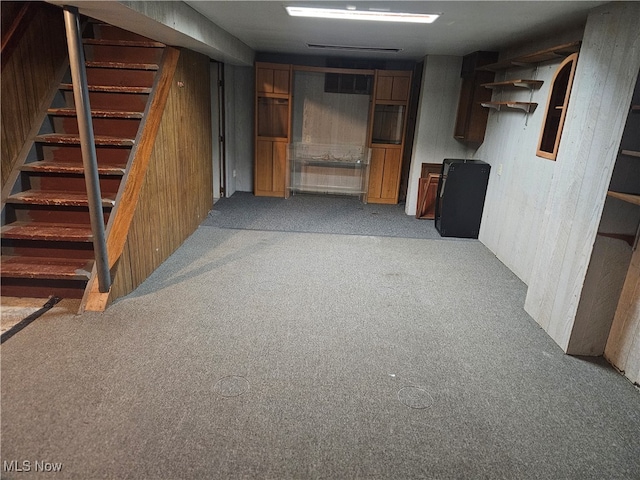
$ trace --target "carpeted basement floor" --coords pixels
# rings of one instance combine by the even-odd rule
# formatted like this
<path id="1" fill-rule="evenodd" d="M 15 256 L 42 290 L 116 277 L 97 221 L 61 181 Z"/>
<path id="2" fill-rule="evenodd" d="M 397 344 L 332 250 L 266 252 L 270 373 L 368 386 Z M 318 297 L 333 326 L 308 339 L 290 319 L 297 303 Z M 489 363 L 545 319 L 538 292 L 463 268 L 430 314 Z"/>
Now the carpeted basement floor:
<path id="1" fill-rule="evenodd" d="M 2 344 L 2 478 L 123 479 L 418 479 L 638 479 L 640 470 L 640 391 L 604 362 L 566 356 L 522 309 L 527 288 L 478 241 L 355 234 L 252 230 L 245 225 L 216 225 L 216 219 L 231 216 L 236 196 L 224 203 L 140 288 L 102 313 L 72 314 L 51 311 Z M 61 463 L 60 473 L 35 473 L 36 462 Z M 6 471 L 30 461 L 31 472 Z M 398 217 L 424 229 L 433 223 Z M 276 225 L 275 218 L 253 218 L 262 225 Z"/>
<path id="2" fill-rule="evenodd" d="M 432 220 L 418 220 L 404 213 L 405 204 L 390 205 L 364 204 L 356 197 L 344 196 L 298 194 L 287 199 L 264 197 L 256 197 L 251 193 L 237 192 L 230 198 L 221 198 L 202 225 L 224 228 L 275 231 L 385 236 L 409 238 L 441 239 Z"/>

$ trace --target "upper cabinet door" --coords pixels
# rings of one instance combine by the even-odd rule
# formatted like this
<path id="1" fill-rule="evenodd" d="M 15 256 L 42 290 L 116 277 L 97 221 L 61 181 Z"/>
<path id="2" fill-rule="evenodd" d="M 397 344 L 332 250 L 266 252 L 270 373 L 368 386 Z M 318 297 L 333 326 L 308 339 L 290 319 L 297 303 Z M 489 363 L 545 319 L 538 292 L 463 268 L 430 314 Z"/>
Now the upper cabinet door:
<path id="1" fill-rule="evenodd" d="M 256 74 L 256 88 L 258 93 L 289 94 L 290 88 L 290 75 L 291 69 L 289 65 L 267 64 L 256 64 L 257 71 Z"/>
<path id="2" fill-rule="evenodd" d="M 407 102 L 409 98 L 411 72 L 401 71 L 377 71 L 376 97 L 376 101 L 392 101 Z"/>

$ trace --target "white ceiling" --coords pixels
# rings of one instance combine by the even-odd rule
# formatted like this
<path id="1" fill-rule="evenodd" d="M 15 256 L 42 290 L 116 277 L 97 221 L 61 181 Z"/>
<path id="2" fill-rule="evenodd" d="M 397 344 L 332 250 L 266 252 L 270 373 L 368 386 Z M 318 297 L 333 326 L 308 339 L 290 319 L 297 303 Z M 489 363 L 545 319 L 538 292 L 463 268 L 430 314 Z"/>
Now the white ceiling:
<path id="1" fill-rule="evenodd" d="M 426 55 L 463 55 L 478 50 L 497 50 L 554 32 L 562 32 L 584 24 L 589 10 L 606 2 L 590 1 L 369 1 L 245 1 L 201 1 L 187 0 L 187 4 L 256 51 L 261 52 L 313 55 L 337 55 L 337 51 L 321 51 L 309 49 L 307 43 L 384 48 L 401 48 L 399 53 L 374 53 L 377 58 L 420 60 Z M 284 6 L 303 5 L 308 6 L 328 6 L 341 9 L 351 4 L 359 9 L 381 8 L 414 13 L 441 13 L 441 17 L 432 24 L 405 24 L 377 22 L 311 19 L 287 16 Z M 359 52 L 349 52 L 347 55 L 368 56 Z"/>

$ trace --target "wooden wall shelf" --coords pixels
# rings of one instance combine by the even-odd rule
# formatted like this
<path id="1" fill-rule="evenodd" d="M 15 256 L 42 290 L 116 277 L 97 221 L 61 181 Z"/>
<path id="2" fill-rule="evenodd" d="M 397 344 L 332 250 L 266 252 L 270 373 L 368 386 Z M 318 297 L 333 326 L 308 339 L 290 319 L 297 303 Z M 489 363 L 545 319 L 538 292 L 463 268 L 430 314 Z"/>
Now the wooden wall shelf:
<path id="1" fill-rule="evenodd" d="M 481 85 L 486 88 L 493 89 L 511 87 L 531 89 L 537 89 L 541 87 L 544 82 L 540 80 L 522 79 L 514 79 L 500 82 L 484 83 L 486 84 Z"/>
<path id="2" fill-rule="evenodd" d="M 623 155 L 634 157 L 639 157 L 640 159 L 640 151 L 626 150 L 622 150 L 620 153 Z"/>
<path id="3" fill-rule="evenodd" d="M 637 205 L 640 205 L 640 195 L 634 194 L 630 194 L 612 191 L 611 190 L 607 192 L 607 195 L 613 198 L 616 198 L 623 201 Z"/>
<path id="4" fill-rule="evenodd" d="M 533 102 L 519 102 L 503 101 L 501 102 L 483 102 L 481 105 L 484 107 L 501 111 L 502 109 L 521 110 L 527 113 L 533 112 L 536 108 L 538 104 Z"/>
<path id="5" fill-rule="evenodd" d="M 581 42 L 579 41 L 569 43 L 538 51 L 528 54 L 508 59 L 479 67 L 478 70 L 495 72 L 517 67 L 523 67 L 564 57 L 579 51 Z"/>

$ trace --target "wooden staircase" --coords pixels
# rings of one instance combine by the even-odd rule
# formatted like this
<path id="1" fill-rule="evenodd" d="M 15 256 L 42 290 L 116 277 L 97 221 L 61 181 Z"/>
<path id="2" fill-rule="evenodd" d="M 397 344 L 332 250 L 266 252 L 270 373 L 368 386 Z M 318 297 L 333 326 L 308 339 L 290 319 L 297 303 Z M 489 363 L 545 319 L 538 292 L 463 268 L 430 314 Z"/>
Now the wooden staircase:
<path id="1" fill-rule="evenodd" d="M 1 235 L 1 283 L 3 296 L 46 297 L 53 295 L 70 298 L 82 298 L 93 268 L 94 256 L 87 197 L 72 85 L 69 73 L 60 85 L 44 122 L 15 178 L 15 182 L 3 206 Z M 88 23 L 85 29 L 84 47 L 104 218 L 107 223 L 123 188 L 132 152 L 144 121 L 145 110 L 154 86 L 154 81 L 162 58 L 165 45 L 106 24 Z"/>

